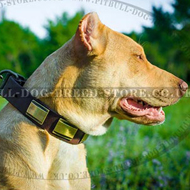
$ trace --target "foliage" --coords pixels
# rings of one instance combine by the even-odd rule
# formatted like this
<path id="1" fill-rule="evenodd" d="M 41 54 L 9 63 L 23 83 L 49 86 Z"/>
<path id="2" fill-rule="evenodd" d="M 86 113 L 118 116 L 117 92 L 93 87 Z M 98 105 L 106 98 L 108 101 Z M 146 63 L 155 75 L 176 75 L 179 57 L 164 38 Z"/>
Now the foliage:
<path id="1" fill-rule="evenodd" d="M 47 56 L 59 48 L 69 40 L 70 40 L 75 33 L 77 28 L 77 26 L 80 20 L 84 14 L 84 11 L 82 10 L 78 12 L 72 17 L 69 16 L 68 13 L 62 13 L 64 14 L 60 17 L 56 18 L 56 21 L 48 20 L 48 22 L 45 26 L 45 28 L 47 32 L 47 36 L 42 40 L 43 50 L 45 51 L 44 54 L 45 58 Z"/>
<path id="2" fill-rule="evenodd" d="M 6 100 L 0 97 L 0 111 L 7 103 L 7 101 L 4 101 Z"/>
<path id="3" fill-rule="evenodd" d="M 38 65 L 38 62 L 36 54 L 38 49 L 38 39 L 28 28 L 24 28 L 17 23 L 13 22 L 14 21 L 3 20 L 0 24 L 0 70 L 5 69 L 11 69 L 16 71 L 22 74 L 27 76 L 31 74 Z"/>

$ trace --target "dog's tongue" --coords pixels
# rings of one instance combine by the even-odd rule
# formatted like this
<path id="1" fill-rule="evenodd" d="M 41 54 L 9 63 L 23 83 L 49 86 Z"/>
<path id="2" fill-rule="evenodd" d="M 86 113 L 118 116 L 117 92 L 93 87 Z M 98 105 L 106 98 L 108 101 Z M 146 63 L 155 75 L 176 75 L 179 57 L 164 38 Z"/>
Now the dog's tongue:
<path id="1" fill-rule="evenodd" d="M 149 105 L 148 104 L 141 101 L 136 101 L 130 98 L 129 99 L 125 98 L 123 98 L 120 102 L 120 106 L 121 106 L 123 110 L 130 114 L 134 116 L 146 116 L 151 119 L 154 120 L 163 120 L 165 119 L 165 115 L 162 109 L 157 107 L 153 107 Z"/>
<path id="2" fill-rule="evenodd" d="M 138 103 L 135 101 L 131 99 L 127 99 L 128 105 L 130 105 L 130 106 L 135 108 L 138 109 L 142 109 L 145 107 L 143 105 Z"/>

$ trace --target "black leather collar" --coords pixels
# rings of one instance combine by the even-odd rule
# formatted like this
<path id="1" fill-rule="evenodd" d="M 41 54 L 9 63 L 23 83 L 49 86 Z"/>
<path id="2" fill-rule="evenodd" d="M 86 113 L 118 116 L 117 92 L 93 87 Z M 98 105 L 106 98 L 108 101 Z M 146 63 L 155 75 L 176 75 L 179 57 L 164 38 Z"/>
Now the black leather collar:
<path id="1" fill-rule="evenodd" d="M 76 145 L 81 143 L 85 141 L 87 138 L 89 136 L 75 126 L 70 123 L 63 117 L 54 111 L 42 102 L 31 95 L 31 94 L 28 90 L 23 87 L 26 81 L 22 76 L 18 74 L 8 70 L 0 71 L 1 79 L 4 79 L 2 85 L 0 89 L 0 95 L 3 97 L 11 104 L 21 113 L 31 121 L 37 126 L 45 130 L 50 134 L 56 138 L 57 138 L 70 144 Z M 6 74 L 5 78 L 1 75 Z"/>

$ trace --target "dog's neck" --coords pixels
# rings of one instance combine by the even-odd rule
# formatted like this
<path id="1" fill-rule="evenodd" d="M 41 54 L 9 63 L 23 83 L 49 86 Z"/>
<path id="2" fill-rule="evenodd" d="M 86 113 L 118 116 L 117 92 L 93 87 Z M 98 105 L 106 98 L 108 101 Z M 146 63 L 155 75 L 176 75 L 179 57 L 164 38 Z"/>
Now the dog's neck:
<path id="1" fill-rule="evenodd" d="M 109 113 L 104 110 L 102 108 L 101 104 L 105 104 L 96 98 L 88 98 L 88 102 L 82 98 L 78 98 L 66 97 L 73 88 L 80 88 L 80 83 L 76 86 L 77 81 L 80 74 L 80 69 L 76 65 L 80 64 L 81 61 L 78 57 L 77 58 L 74 49 L 73 37 L 69 42 L 45 59 L 45 60 L 37 70 L 33 74 L 28 80 L 25 85 L 26 89 L 34 89 L 38 91 L 38 98 L 41 100 L 64 117 L 70 122 L 79 128 L 84 132 L 90 135 L 100 135 L 104 134 L 111 123 L 112 119 Z M 91 101 L 97 101 L 97 105 L 98 105 L 96 110 L 92 109 Z M 83 103 L 85 107 L 83 110 Z"/>

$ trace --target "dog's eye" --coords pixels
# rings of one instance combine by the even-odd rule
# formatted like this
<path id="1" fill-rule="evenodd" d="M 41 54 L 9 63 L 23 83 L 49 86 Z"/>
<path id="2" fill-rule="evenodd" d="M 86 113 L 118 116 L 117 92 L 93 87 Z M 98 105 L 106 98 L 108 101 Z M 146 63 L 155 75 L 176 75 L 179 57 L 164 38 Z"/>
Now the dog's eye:
<path id="1" fill-rule="evenodd" d="M 141 55 L 137 55 L 137 58 L 141 60 L 143 60 L 143 56 Z"/>

